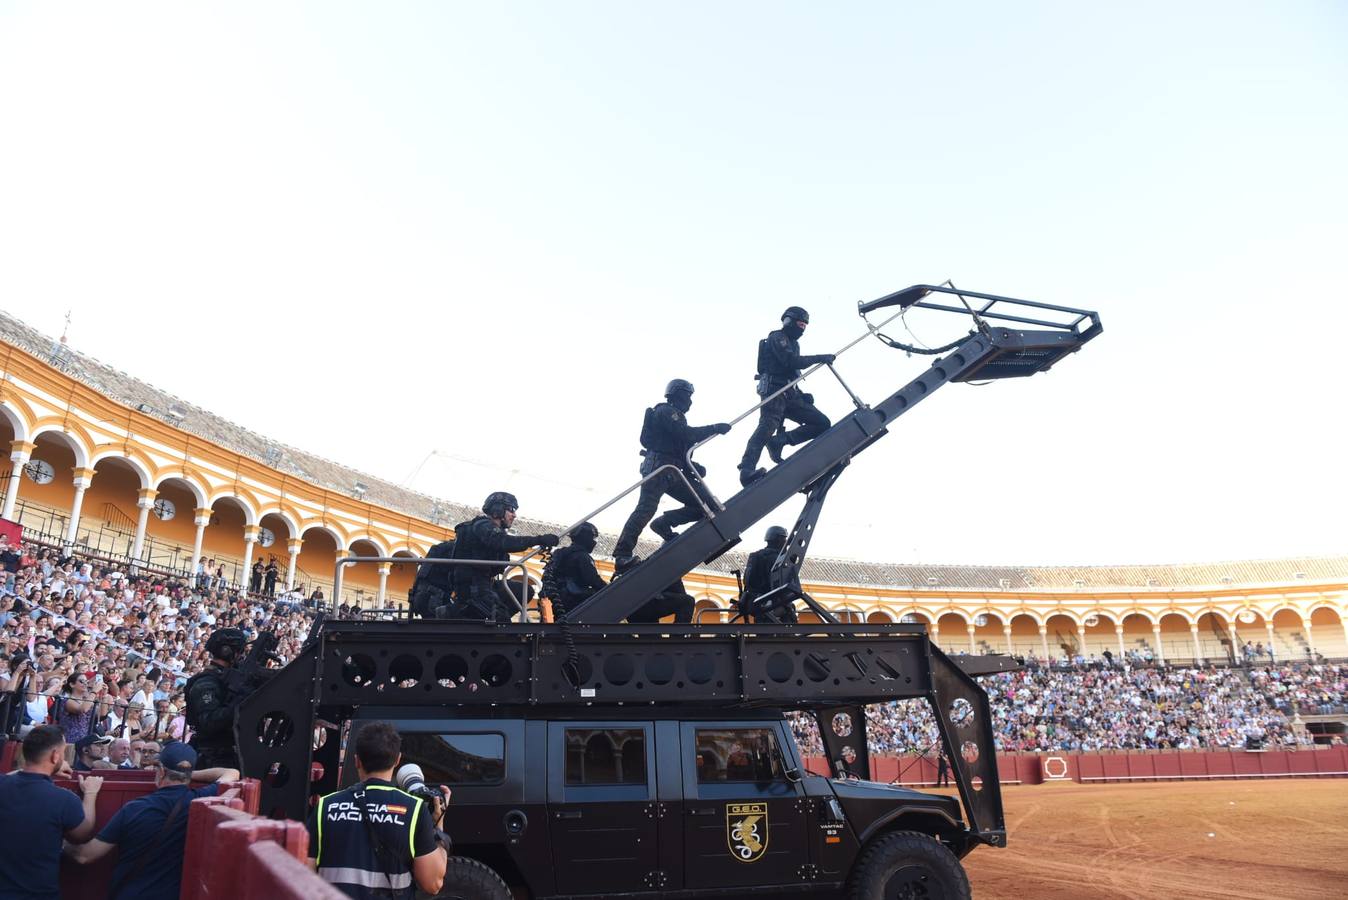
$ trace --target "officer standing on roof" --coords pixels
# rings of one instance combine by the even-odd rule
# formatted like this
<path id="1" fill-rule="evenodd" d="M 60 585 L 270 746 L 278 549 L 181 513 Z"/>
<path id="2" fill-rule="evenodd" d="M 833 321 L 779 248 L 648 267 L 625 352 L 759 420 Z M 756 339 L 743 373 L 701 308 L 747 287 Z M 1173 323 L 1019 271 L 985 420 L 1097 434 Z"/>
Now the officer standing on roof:
<path id="1" fill-rule="evenodd" d="M 450 581 L 452 566 L 423 563 L 419 567 L 412 587 L 409 593 L 409 605 L 412 612 L 425 618 L 437 615 L 440 608 L 450 603 L 451 586 Z M 426 555 L 427 559 L 452 559 L 456 542 L 451 540 L 437 543 L 428 550 Z"/>
<path id="2" fill-rule="evenodd" d="M 570 545 L 554 552 L 544 569 L 542 579 L 543 595 L 553 601 L 555 614 L 560 615 L 580 604 L 606 585 L 598 573 L 591 556 L 597 543 L 598 529 L 591 522 L 583 522 L 570 532 Z"/>
<path id="3" fill-rule="evenodd" d="M 665 388 L 666 401 L 646 410 L 641 435 L 643 461 L 639 471 L 644 478 L 667 464 L 675 466 L 693 486 L 692 491 L 678 472 L 668 470 L 642 483 L 637 506 L 624 526 L 615 547 L 615 566 L 620 569 L 628 567 L 636 561 L 633 554 L 639 535 L 648 524 L 665 541 L 672 539 L 675 526 L 695 521 L 703 516 L 700 502 L 710 506 L 713 501 L 701 478 L 706 472 L 698 465 L 695 471 L 688 467 L 687 451 L 694 444 L 714 434 L 725 434 L 731 427 L 726 423 L 696 427 L 688 426 L 685 416 L 691 407 L 694 386 L 684 379 L 673 379 Z M 663 495 L 670 495 L 684 504 L 682 508 L 665 513 L 652 521 Z"/>
<path id="4" fill-rule="evenodd" d="M 235 710 L 240 697 L 231 696 L 226 671 L 241 661 L 247 641 L 247 635 L 239 628 L 221 628 L 212 633 L 206 643 L 206 649 L 212 660 L 208 667 L 188 680 L 185 688 L 186 702 L 186 723 L 194 730 L 190 744 L 198 752 L 198 766 L 204 769 L 219 768 L 237 769 L 239 765 L 234 733 Z"/>
<path id="5" fill-rule="evenodd" d="M 537 546 L 554 547 L 560 542 L 556 534 L 514 536 L 508 532 L 516 517 L 518 502 L 513 494 L 498 491 L 489 495 L 483 505 L 483 514 L 456 527 L 456 539 L 453 558 L 457 560 L 496 560 L 507 562 L 511 554 Z M 508 620 L 517 607 L 514 596 L 499 578 L 505 567 L 458 565 L 454 567 L 453 581 L 456 597 L 453 615 L 460 617 L 483 619 Z"/>
<path id="6" fill-rule="evenodd" d="M 747 561 L 744 578 L 744 587 L 740 603 L 740 615 L 746 620 L 759 618 L 759 598 L 771 591 L 771 570 L 785 545 L 788 535 L 786 529 L 780 526 L 770 526 L 765 535 L 766 546 L 750 554 Z M 794 604 L 786 604 L 771 617 L 777 621 L 796 622 Z"/>
<path id="7" fill-rule="evenodd" d="M 739 466 L 741 484 L 747 486 L 767 473 L 757 466 L 763 449 L 767 445 L 770 458 L 780 464 L 782 448 L 803 443 L 823 433 L 831 424 L 830 419 L 814 406 L 812 395 L 802 392 L 798 386 L 793 386 L 760 408 L 759 423 L 748 442 Z M 834 354 L 801 356 L 798 342 L 809 322 L 809 313 L 801 307 L 792 306 L 784 311 L 781 318 L 783 326 L 758 343 L 757 394 L 764 399 L 801 376 L 801 369 L 820 363 L 831 363 L 836 359 Z M 785 418 L 800 424 L 789 431 L 781 431 Z"/>

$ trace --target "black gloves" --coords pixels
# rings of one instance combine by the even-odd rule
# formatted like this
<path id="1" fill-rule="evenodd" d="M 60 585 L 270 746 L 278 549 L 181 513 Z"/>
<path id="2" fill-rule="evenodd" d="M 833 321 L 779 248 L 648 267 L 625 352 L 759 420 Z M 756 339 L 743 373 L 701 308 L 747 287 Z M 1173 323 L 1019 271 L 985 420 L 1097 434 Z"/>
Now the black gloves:
<path id="1" fill-rule="evenodd" d="M 550 548 L 555 547 L 559 544 L 559 536 L 555 534 L 543 534 L 535 537 L 535 545 L 537 546 Z"/>
<path id="2" fill-rule="evenodd" d="M 726 434 L 730 432 L 732 426 L 728 423 L 719 423 L 713 426 L 713 427 L 716 434 Z"/>
<path id="3" fill-rule="evenodd" d="M 836 359 L 836 354 L 822 354 L 815 357 L 818 363 L 827 364 L 833 363 Z"/>

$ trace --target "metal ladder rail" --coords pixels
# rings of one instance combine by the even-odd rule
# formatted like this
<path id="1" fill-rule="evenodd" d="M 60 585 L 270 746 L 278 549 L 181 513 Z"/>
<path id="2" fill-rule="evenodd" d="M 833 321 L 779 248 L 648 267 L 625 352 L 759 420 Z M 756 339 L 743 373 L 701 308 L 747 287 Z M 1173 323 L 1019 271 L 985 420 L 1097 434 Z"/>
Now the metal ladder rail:
<path id="1" fill-rule="evenodd" d="M 650 558 L 567 613 L 568 620 L 578 623 L 618 622 L 700 563 L 716 557 L 746 529 L 803 489 L 809 487 L 845 458 L 850 457 L 884 434 L 892 421 L 945 384 L 1006 348 L 1026 344 L 1035 334 L 997 329 L 993 335 L 972 334 L 944 358 L 937 359 L 925 372 L 873 408 L 858 409 L 788 457 L 759 480 L 735 494 L 715 517 L 696 523 L 656 551 Z"/>

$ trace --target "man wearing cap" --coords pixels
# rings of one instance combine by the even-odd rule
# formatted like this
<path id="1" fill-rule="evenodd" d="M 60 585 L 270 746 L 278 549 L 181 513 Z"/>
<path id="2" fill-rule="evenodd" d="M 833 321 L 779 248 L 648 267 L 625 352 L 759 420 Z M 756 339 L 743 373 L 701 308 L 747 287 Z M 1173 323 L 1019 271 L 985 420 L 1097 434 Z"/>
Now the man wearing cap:
<path id="1" fill-rule="evenodd" d="M 24 765 L 21 771 L 0 777 L 0 893 L 1 898 L 60 898 L 58 876 L 62 838 L 72 841 L 86 841 L 95 829 L 95 803 L 104 779 L 96 776 L 83 777 L 80 782 L 83 801 L 73 793 L 52 783 L 53 775 L 70 775 L 64 758 L 66 744 L 60 727 L 43 724 L 32 729 L 22 742 Z"/>
<path id="2" fill-rule="evenodd" d="M 767 474 L 757 466 L 765 444 L 771 459 L 780 464 L 782 448 L 806 442 L 821 434 L 831 426 L 831 420 L 814 406 L 813 397 L 794 385 L 761 406 L 758 425 L 750 437 L 739 465 L 741 483 L 746 486 Z M 834 362 L 834 354 L 801 356 L 799 342 L 809 322 L 808 311 L 792 305 L 781 316 L 782 327 L 772 332 L 758 344 L 757 394 L 764 400 L 801 377 L 801 369 L 817 364 Z M 786 418 L 801 424 L 789 431 L 780 431 Z"/>
<path id="3" fill-rule="evenodd" d="M 99 736 L 91 734 L 78 740 L 75 745 L 75 758 L 72 767 L 75 772 L 88 772 L 98 769 L 108 769 L 117 767 L 108 761 L 107 757 L 110 747 L 114 740 L 111 736 Z"/>
<path id="4" fill-rule="evenodd" d="M 193 799 L 219 795 L 239 779 L 239 772 L 231 768 L 195 769 L 199 754 L 190 746 L 180 741 L 165 746 L 155 767 L 157 790 L 122 806 L 94 839 L 85 844 L 66 844 L 65 853 L 78 864 L 97 862 L 117 846 L 120 851 L 108 892 L 109 900 L 175 900 L 179 897 L 189 805 Z M 193 782 L 210 782 L 201 787 L 192 787 Z"/>

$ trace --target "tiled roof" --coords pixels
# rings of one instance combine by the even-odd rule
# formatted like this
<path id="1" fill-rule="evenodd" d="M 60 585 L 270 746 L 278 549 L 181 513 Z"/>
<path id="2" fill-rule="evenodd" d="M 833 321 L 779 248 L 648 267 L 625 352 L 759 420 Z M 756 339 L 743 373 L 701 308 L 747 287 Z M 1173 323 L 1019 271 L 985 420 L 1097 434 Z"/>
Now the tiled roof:
<path id="1" fill-rule="evenodd" d="M 1348 582 L 1348 556 L 1188 564 L 1060 567 L 890 564 L 823 558 L 808 558 L 801 573 L 805 582 L 939 592 L 1029 592 L 1219 588 L 1253 585 L 1295 584 L 1298 580 Z M 475 516 L 477 507 L 429 496 L 267 438 L 65 346 L 6 313 L 0 312 L 0 340 L 33 354 L 113 400 L 135 408 L 145 404 L 156 417 L 214 443 L 319 486 L 348 494 L 358 480 L 366 486 L 365 501 L 424 520 L 451 525 Z M 727 573 L 745 566 L 744 552 L 731 552 L 706 567 L 708 571 Z M 526 534 L 560 530 L 564 525 L 520 518 L 515 529 Z M 602 534 L 597 551 L 611 554 L 616 537 Z M 644 554 L 655 550 L 654 543 L 642 543 L 637 551 Z"/>

